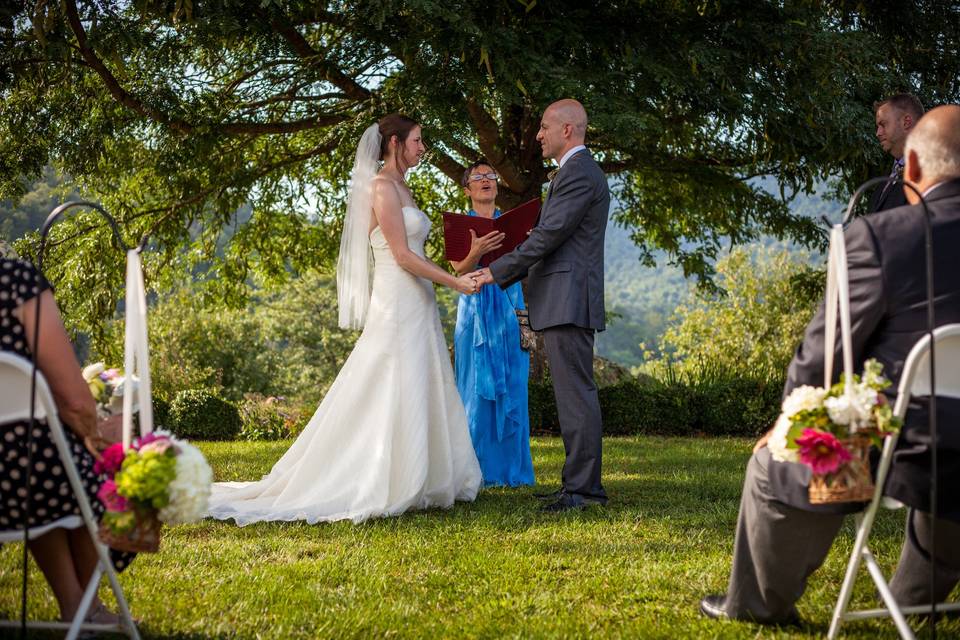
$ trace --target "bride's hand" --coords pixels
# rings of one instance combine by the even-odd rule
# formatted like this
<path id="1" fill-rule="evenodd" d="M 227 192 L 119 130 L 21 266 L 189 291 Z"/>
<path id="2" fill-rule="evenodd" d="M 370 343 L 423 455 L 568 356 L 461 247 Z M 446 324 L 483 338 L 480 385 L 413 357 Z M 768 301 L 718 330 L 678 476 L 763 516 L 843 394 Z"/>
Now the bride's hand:
<path id="1" fill-rule="evenodd" d="M 469 295 L 475 293 L 479 290 L 479 286 L 474 278 L 467 275 L 464 275 L 456 278 L 456 290 L 463 294 Z"/>

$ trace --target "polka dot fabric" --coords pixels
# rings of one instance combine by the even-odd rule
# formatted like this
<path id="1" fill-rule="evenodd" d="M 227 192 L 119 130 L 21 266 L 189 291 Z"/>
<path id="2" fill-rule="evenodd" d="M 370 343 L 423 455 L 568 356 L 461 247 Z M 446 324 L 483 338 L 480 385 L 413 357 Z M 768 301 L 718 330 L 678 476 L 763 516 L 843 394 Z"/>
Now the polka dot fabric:
<path id="1" fill-rule="evenodd" d="M 81 513 L 69 485 L 59 453 L 43 421 L 38 421 L 33 430 L 32 456 L 33 466 L 28 489 L 27 480 L 28 423 L 9 423 L 0 425 L 0 530 L 22 530 L 28 492 L 31 496 L 29 527 L 49 525 Z M 13 314 L 15 309 L 49 288 L 49 284 L 28 261 L 0 259 L 0 351 L 11 352 L 30 358 L 24 328 Z M 96 517 L 100 518 L 104 509 L 96 495 L 103 478 L 93 471 L 95 459 L 70 429 L 64 428 L 69 448 Z M 123 570 L 135 555 L 111 550 L 111 557 L 117 570 Z"/>

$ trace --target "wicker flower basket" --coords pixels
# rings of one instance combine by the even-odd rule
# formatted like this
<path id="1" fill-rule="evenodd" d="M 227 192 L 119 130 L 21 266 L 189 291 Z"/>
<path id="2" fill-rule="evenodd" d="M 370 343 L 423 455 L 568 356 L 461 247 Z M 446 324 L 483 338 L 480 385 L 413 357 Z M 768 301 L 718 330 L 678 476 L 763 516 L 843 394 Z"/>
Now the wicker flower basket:
<path id="1" fill-rule="evenodd" d="M 121 551 L 144 553 L 150 553 L 159 551 L 161 523 L 158 519 L 155 511 L 151 511 L 148 515 L 138 515 L 136 526 L 130 531 L 120 534 L 112 532 L 105 524 L 101 523 L 99 530 L 100 540 L 109 547 Z"/>
<path id="2" fill-rule="evenodd" d="M 841 442 L 853 457 L 837 473 L 824 475 L 812 475 L 809 487 L 809 500 L 811 504 L 824 504 L 850 502 L 861 502 L 870 500 L 874 492 L 874 485 L 870 469 L 869 456 L 871 441 L 867 436 L 855 435 Z"/>

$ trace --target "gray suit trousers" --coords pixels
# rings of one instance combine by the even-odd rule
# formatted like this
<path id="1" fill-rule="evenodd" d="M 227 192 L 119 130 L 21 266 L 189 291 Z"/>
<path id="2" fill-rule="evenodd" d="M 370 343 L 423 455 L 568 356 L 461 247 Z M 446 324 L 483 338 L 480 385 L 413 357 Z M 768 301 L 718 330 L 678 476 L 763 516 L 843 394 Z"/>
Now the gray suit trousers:
<path id="1" fill-rule="evenodd" d="M 594 330 L 567 324 L 545 328 L 542 333 L 551 374 L 566 457 L 562 475 L 562 488 L 566 493 L 601 502 L 606 502 L 606 494 L 601 483 L 602 441 L 602 421 L 598 393 L 593 376 L 593 358 Z"/>
<path id="2" fill-rule="evenodd" d="M 726 614 L 731 618 L 773 623 L 785 621 L 796 614 L 795 604 L 803 594 L 809 576 L 822 565 L 841 526 L 844 515 L 806 511 L 789 506 L 777 500 L 771 491 L 767 475 L 768 465 L 775 464 L 766 446 L 749 459 L 735 537 L 733 564 L 725 601 Z M 908 515 L 908 532 L 896 572 L 890 584 L 896 600 L 902 606 L 929 603 L 929 555 L 924 549 L 928 547 L 930 520 L 928 514 L 911 511 Z M 937 599 L 943 600 L 960 580 L 960 524 L 940 519 L 937 527 L 938 567 Z"/>

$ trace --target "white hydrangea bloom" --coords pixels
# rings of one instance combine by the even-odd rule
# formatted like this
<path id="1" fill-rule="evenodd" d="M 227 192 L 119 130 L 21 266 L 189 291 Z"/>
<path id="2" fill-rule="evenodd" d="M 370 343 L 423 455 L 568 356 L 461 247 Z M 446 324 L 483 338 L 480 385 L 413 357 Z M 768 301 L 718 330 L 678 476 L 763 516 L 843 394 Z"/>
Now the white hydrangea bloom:
<path id="1" fill-rule="evenodd" d="M 183 441 L 174 440 L 179 453 L 176 458 L 176 477 L 168 487 L 170 501 L 167 506 L 159 510 L 158 514 L 160 521 L 169 524 L 179 524 L 197 521 L 205 515 L 211 490 L 213 473 L 202 453 L 195 447 Z"/>
<path id="2" fill-rule="evenodd" d="M 827 398 L 824 403 L 831 420 L 837 424 L 849 426 L 852 432 L 866 425 L 872 420 L 872 410 L 877 402 L 877 393 L 866 385 L 861 383 L 853 386 L 851 395 L 843 394 L 838 397 Z"/>
<path id="3" fill-rule="evenodd" d="M 774 460 L 781 462 L 799 462 L 798 450 L 787 448 L 787 437 L 791 424 L 788 416 L 785 411 L 780 416 L 775 424 L 767 443 L 767 446 Z"/>
<path id="4" fill-rule="evenodd" d="M 822 406 L 827 391 L 822 388 L 805 385 L 794 388 L 782 404 L 782 413 L 787 416 L 792 416 L 804 410 L 813 410 Z"/>

